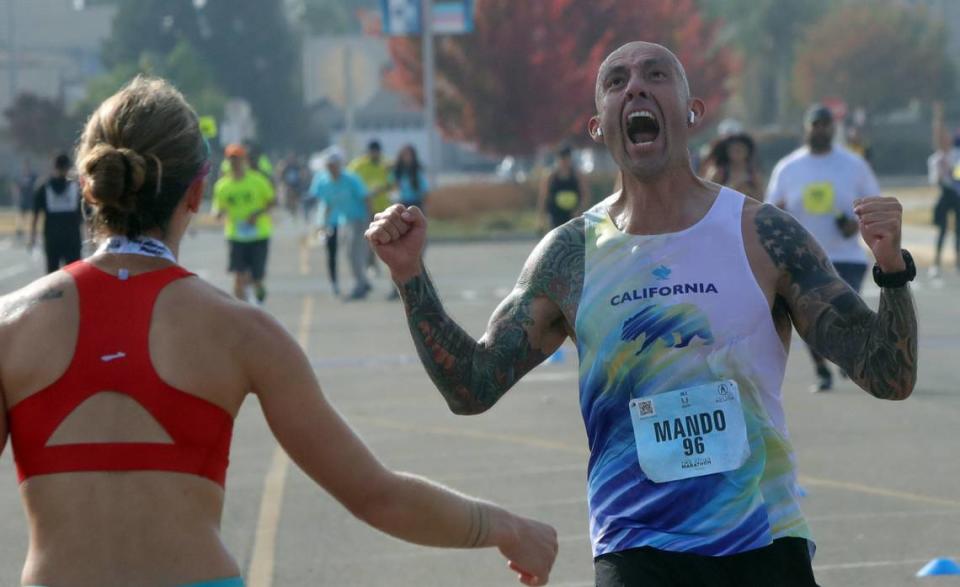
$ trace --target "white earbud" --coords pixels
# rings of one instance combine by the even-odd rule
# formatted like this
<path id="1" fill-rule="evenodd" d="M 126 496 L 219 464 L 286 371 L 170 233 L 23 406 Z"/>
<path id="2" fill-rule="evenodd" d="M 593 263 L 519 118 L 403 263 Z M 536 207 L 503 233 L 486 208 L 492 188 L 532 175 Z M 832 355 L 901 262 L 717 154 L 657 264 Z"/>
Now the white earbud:
<path id="1" fill-rule="evenodd" d="M 690 124 L 694 124 L 696 119 L 696 116 L 694 111 L 690 110 L 689 113 L 688 119 Z"/>
<path id="2" fill-rule="evenodd" d="M 595 134 L 598 137 L 602 137 L 603 135 L 602 128 L 600 128 L 598 127 Z"/>

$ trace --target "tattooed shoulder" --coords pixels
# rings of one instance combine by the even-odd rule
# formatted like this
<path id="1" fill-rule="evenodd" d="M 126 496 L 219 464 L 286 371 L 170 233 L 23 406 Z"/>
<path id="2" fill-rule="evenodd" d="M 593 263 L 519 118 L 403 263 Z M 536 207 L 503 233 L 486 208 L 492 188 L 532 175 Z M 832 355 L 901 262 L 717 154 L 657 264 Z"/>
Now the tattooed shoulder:
<path id="1" fill-rule="evenodd" d="M 533 295 L 544 295 L 552 299 L 563 311 L 569 317 L 575 316 L 582 291 L 584 276 L 584 261 L 585 241 L 583 217 L 578 217 L 550 232 L 541 242 L 530 258 L 520 278 L 519 285 L 527 285 Z"/>
<path id="2" fill-rule="evenodd" d="M 811 280 L 824 279 L 829 273 L 829 262 L 809 233 L 801 226 L 797 220 L 785 212 L 768 204 L 761 207 L 756 214 L 755 223 L 759 239 L 761 244 L 777 268 L 786 273 L 793 280 Z"/>
<path id="3" fill-rule="evenodd" d="M 64 296 L 64 289 L 57 287 L 48 287 L 39 291 L 17 292 L 4 297 L 0 299 L 0 319 L 6 322 L 12 321 L 21 316 L 29 309 L 44 302 L 62 299 Z"/>
<path id="4" fill-rule="evenodd" d="M 62 289 L 47 289 L 40 294 L 36 299 L 41 302 L 46 301 L 63 298 L 64 292 Z"/>

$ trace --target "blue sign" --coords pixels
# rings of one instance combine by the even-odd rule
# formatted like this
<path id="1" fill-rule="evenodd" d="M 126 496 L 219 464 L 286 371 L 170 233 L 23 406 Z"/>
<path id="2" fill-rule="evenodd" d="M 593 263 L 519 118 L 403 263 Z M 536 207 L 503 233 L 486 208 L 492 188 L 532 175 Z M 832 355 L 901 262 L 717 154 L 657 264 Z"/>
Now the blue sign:
<path id="1" fill-rule="evenodd" d="M 422 0 L 381 0 L 383 33 L 389 36 L 413 36 L 421 34 L 422 28 Z M 433 32 L 437 34 L 460 34 L 472 32 L 474 27 L 473 6 L 475 0 L 443 0 L 435 3 L 432 8 Z"/>
<path id="2" fill-rule="evenodd" d="M 391 36 L 419 35 L 421 30 L 421 0 L 381 0 L 383 25 L 384 34 Z"/>

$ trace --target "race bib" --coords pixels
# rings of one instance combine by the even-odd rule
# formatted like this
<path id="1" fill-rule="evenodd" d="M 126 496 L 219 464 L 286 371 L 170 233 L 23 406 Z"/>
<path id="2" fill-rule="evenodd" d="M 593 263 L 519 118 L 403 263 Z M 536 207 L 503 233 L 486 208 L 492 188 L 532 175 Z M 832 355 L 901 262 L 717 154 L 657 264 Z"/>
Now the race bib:
<path id="1" fill-rule="evenodd" d="M 725 472 L 738 468 L 746 461 L 750 454 L 745 422 L 737 384 L 732 379 L 659 394 L 651 397 L 630 400 L 629 405 L 639 463 L 645 475 L 654 482 L 661 483 Z"/>
<path id="2" fill-rule="evenodd" d="M 560 191 L 555 194 L 554 199 L 556 205 L 560 210 L 571 211 L 575 209 L 578 203 L 578 192 L 566 190 L 564 191 Z"/>
<path id="3" fill-rule="evenodd" d="M 237 222 L 237 236 L 240 238 L 254 238 L 258 236 L 257 226 L 255 224 L 247 222 Z"/>
<path id="4" fill-rule="evenodd" d="M 834 186 L 828 182 L 816 182 L 807 185 L 804 189 L 803 196 L 803 207 L 806 212 L 813 215 L 832 215 L 835 210 L 835 195 Z"/>

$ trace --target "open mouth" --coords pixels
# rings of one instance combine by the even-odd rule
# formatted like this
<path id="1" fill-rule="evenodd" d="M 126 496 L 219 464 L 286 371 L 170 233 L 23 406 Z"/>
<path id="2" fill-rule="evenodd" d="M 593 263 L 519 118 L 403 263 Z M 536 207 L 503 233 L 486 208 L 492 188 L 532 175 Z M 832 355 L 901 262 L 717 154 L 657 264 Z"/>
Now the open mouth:
<path id="1" fill-rule="evenodd" d="M 658 121 L 653 113 L 648 110 L 640 110 L 642 111 L 632 112 L 627 118 L 626 133 L 629 140 L 635 145 L 639 145 L 651 143 L 659 136 L 660 126 Z"/>

